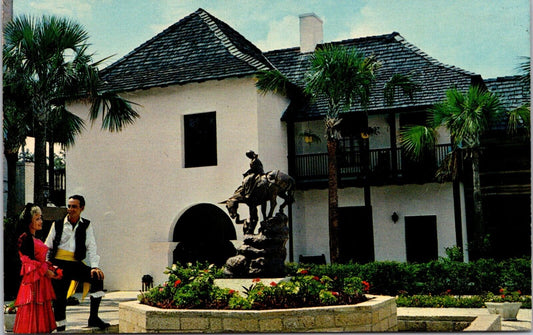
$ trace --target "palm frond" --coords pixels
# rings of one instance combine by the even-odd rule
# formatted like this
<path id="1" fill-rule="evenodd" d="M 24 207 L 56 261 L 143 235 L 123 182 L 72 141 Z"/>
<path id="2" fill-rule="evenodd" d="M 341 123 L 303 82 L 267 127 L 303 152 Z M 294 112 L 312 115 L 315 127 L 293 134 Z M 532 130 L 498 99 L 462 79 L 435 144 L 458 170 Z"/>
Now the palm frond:
<path id="1" fill-rule="evenodd" d="M 397 89 L 401 89 L 404 95 L 407 95 L 412 101 L 414 98 L 414 92 L 421 90 L 421 85 L 417 82 L 413 80 L 411 74 L 403 74 L 397 73 L 392 76 L 384 85 L 384 96 L 386 104 L 389 106 L 393 105 Z"/>
<path id="2" fill-rule="evenodd" d="M 471 86 L 465 94 L 455 88 L 449 89 L 446 93 L 446 97 L 443 102 L 435 105 L 432 109 L 432 126 L 444 125 L 449 132 L 456 146 L 461 146 L 467 148 L 471 148 L 479 146 L 481 136 L 487 131 L 492 120 L 496 119 L 500 114 L 502 110 L 501 104 L 497 96 L 490 92 L 478 86 Z"/>
<path id="3" fill-rule="evenodd" d="M 438 182 L 442 182 L 455 180 L 458 178 L 460 169 L 459 162 L 460 149 L 456 148 L 447 154 L 437 169 L 435 176 Z"/>
<path id="4" fill-rule="evenodd" d="M 52 109 L 52 113 L 49 120 L 49 126 L 52 130 L 53 138 L 47 140 L 61 144 L 67 147 L 73 146 L 75 139 L 85 129 L 85 123 L 82 118 L 81 118 L 67 110 L 64 105 L 62 106 L 57 106 Z"/>
<path id="5" fill-rule="evenodd" d="M 527 136 L 530 136 L 530 105 L 531 104 L 527 103 L 523 105 L 511 110 L 507 112 L 509 118 L 507 126 L 508 133 L 512 135 L 517 133 L 519 128 L 523 128 L 526 130 Z"/>
<path id="6" fill-rule="evenodd" d="M 400 130 L 400 141 L 401 145 L 412 158 L 416 160 L 420 159 L 426 149 L 434 147 L 436 139 L 436 134 L 435 129 L 427 126 L 417 125 L 406 127 Z"/>
<path id="7" fill-rule="evenodd" d="M 113 132 L 119 132 L 127 125 L 133 124 L 140 116 L 132 106 L 137 104 L 121 97 L 117 94 L 109 91 L 108 93 L 100 94 L 94 99 L 90 109 L 90 119 L 94 122 L 102 112 L 102 124 L 101 128 Z"/>
<path id="8" fill-rule="evenodd" d="M 523 61 L 519 64 L 518 69 L 520 73 L 521 77 L 521 81 L 525 82 L 526 83 L 530 83 L 530 76 L 531 60 L 529 56 L 526 56 L 522 57 Z"/>
<path id="9" fill-rule="evenodd" d="M 337 113 L 342 109 L 347 110 L 355 103 L 359 102 L 363 108 L 367 108 L 369 101 L 371 88 L 375 78 L 376 72 L 379 68 L 381 64 L 373 56 L 365 57 L 361 52 L 354 48 L 348 48 L 327 44 L 316 50 L 310 58 L 310 66 L 305 78 L 305 92 L 313 97 L 322 96 L 327 100 L 330 107 L 328 111 L 328 118 L 337 118 Z"/>
<path id="10" fill-rule="evenodd" d="M 256 75 L 257 79 L 256 86 L 260 93 L 265 94 L 269 92 L 278 93 L 286 96 L 288 92 L 288 86 L 290 85 L 290 81 L 278 70 L 268 70 L 266 71 L 262 71 Z"/>

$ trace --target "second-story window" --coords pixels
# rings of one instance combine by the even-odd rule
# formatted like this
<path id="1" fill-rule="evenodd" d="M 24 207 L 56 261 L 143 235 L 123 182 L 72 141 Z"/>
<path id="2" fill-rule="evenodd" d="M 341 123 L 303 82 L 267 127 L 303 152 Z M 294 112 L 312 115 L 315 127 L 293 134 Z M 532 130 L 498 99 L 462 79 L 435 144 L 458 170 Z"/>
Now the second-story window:
<path id="1" fill-rule="evenodd" d="M 203 113 L 187 115 L 184 116 L 184 136 L 185 158 L 185 168 L 217 165 L 217 147 L 216 124 L 216 112 L 206 112 L 208 113 Z"/>

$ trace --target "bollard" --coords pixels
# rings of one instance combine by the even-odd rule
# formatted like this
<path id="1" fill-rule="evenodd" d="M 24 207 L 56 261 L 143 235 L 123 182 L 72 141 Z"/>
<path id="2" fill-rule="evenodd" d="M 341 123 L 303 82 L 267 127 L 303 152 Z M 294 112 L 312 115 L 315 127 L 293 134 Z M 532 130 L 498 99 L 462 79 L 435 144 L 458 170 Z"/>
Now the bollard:
<path id="1" fill-rule="evenodd" d="M 152 276 L 147 274 L 142 277 L 142 289 L 141 289 L 144 293 L 144 291 L 148 291 L 149 289 L 153 288 L 153 280 Z"/>

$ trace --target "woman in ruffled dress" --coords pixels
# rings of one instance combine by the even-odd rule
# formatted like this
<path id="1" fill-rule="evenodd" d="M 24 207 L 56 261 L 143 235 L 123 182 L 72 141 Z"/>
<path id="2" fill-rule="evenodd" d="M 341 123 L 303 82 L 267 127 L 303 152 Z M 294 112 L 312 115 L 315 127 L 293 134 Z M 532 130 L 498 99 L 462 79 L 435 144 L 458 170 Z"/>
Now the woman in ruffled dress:
<path id="1" fill-rule="evenodd" d="M 36 231 L 41 230 L 43 222 L 41 209 L 36 205 L 28 203 L 21 214 L 19 223 L 24 231 L 18 240 L 18 248 L 21 261 L 21 272 L 22 280 L 15 303 L 17 310 L 13 333 L 49 333 L 56 329 L 56 324 L 52 307 L 52 301 L 56 298 L 52 285 L 51 279 L 57 279 L 61 277 L 61 270 L 53 267 L 51 263 L 46 261 L 46 256 L 49 248 L 39 239 L 35 237 Z"/>

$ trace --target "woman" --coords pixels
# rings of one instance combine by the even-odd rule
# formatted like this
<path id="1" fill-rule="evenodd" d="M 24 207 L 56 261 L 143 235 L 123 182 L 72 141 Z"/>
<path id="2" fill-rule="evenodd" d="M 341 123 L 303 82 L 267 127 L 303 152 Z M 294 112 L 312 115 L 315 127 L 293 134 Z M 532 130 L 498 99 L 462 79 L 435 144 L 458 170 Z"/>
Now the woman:
<path id="1" fill-rule="evenodd" d="M 56 329 L 56 324 L 52 308 L 52 302 L 55 298 L 55 294 L 52 286 L 51 279 L 58 279 L 61 275 L 61 269 L 54 269 L 52 265 L 46 259 L 48 248 L 42 241 L 35 237 L 36 231 L 41 230 L 43 222 L 41 209 L 36 205 L 28 203 L 21 214 L 19 222 L 24 231 L 18 240 L 19 255 L 21 260 L 21 272 L 22 280 L 15 303 L 17 310 L 13 333 L 49 333 Z"/>

